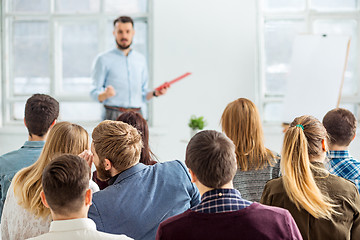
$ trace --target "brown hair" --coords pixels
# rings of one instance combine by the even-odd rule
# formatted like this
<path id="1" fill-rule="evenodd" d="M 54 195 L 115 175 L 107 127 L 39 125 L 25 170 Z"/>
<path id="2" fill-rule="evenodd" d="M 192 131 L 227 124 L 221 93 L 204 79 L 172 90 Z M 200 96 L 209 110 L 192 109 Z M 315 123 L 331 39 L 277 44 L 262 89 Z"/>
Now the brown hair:
<path id="1" fill-rule="evenodd" d="M 131 17 L 127 16 L 121 16 L 117 18 L 116 18 L 113 23 L 114 25 L 115 26 L 117 22 L 126 23 L 131 23 L 134 28 L 134 23 Z"/>
<path id="2" fill-rule="evenodd" d="M 67 122 L 58 122 L 50 131 L 47 140 L 41 153 L 38 159 L 34 164 L 19 171 L 15 176 L 13 180 L 14 184 L 14 192 L 18 199 L 18 203 L 36 216 L 47 217 L 51 212 L 42 204 L 40 196 L 42 189 L 41 179 L 44 168 L 48 165 L 53 158 L 59 154 L 68 153 L 77 155 L 89 148 L 89 136 L 85 129 L 78 125 Z"/>
<path id="3" fill-rule="evenodd" d="M 110 160 L 114 166 L 115 170 L 121 171 L 125 170 L 139 162 L 142 145 L 141 135 L 138 133 L 137 129 L 128 124 L 118 121 L 106 120 L 102 122 L 93 130 L 92 137 L 95 150 L 100 160 L 102 161 L 106 159 Z"/>
<path id="4" fill-rule="evenodd" d="M 356 119 L 353 113 L 348 110 L 341 108 L 337 108 L 330 111 L 324 116 L 323 120 L 323 124 L 327 131 L 329 135 L 330 139 L 330 145 L 335 144 L 341 146 L 348 146 L 353 139 L 356 133 L 357 123 Z"/>
<path id="5" fill-rule="evenodd" d="M 192 170 L 201 183 L 210 188 L 219 188 L 232 180 L 235 175 L 237 168 L 234 143 L 222 133 L 212 130 L 207 130 L 197 133 L 190 141 L 186 150 L 186 158 L 185 162 L 188 168 Z"/>
<path id="6" fill-rule="evenodd" d="M 27 100 L 25 107 L 25 121 L 30 137 L 33 134 L 41 137 L 45 135 L 48 131 L 52 123 L 58 118 L 59 114 L 59 104 L 57 100 L 48 95 L 44 94 L 35 94 Z"/>
<path id="7" fill-rule="evenodd" d="M 57 214 L 68 215 L 69 213 L 78 212 L 84 203 L 85 195 L 86 191 L 89 187 L 90 168 L 85 160 L 76 155 L 64 154 L 52 160 L 45 168 L 42 175 L 42 185 L 46 200 L 52 211 Z"/>
<path id="8" fill-rule="evenodd" d="M 241 171 L 256 170 L 264 168 L 269 165 L 272 166 L 275 162 L 273 153 L 264 146 L 263 133 L 260 116 L 254 103 L 245 98 L 240 98 L 228 104 L 223 113 L 221 119 L 222 130 L 233 142 L 235 146 L 235 151 L 238 163 Z"/>
<path id="9" fill-rule="evenodd" d="M 325 169 L 317 167 L 311 164 L 311 160 L 321 157 L 324 152 L 322 143 L 327 137 L 326 130 L 319 120 L 311 116 L 302 116 L 295 119 L 285 133 L 283 145 L 282 156 L 280 164 L 283 177 L 283 183 L 287 194 L 290 199 L 296 206 L 299 210 L 302 208 L 316 218 L 321 218 L 330 219 L 331 215 L 337 212 L 333 209 L 336 206 L 332 204 L 332 200 L 322 193 L 316 184 L 313 174 L 311 170 L 320 171 L 329 174 Z"/>
<path id="10" fill-rule="evenodd" d="M 125 123 L 129 124 L 134 127 L 138 130 L 142 137 L 143 147 L 141 152 L 140 163 L 142 163 L 146 165 L 152 165 L 156 163 L 156 161 L 154 161 L 155 156 L 150 149 L 149 144 L 149 132 L 148 125 L 146 121 L 142 116 L 141 114 L 133 111 L 128 111 L 130 112 L 125 112 L 119 115 L 119 116 L 116 121 L 121 121 Z"/>

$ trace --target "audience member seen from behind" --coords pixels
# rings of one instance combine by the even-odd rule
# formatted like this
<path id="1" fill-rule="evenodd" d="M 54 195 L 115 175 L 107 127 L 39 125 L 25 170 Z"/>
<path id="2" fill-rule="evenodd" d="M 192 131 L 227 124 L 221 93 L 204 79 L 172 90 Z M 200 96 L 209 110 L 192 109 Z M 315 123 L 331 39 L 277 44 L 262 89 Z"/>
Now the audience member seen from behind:
<path id="1" fill-rule="evenodd" d="M 122 113 L 117 119 L 117 121 L 121 121 L 130 125 L 136 128 L 139 132 L 141 134 L 143 146 L 142 148 L 139 162 L 144 164 L 147 165 L 153 165 L 157 163 L 157 161 L 155 161 L 155 156 L 150 149 L 149 142 L 149 132 L 148 125 L 146 121 L 142 116 L 141 114 L 133 111 L 129 111 L 129 112 Z M 100 181 L 97 177 L 96 178 L 97 174 L 95 170 L 93 178 L 95 182 L 99 185 L 100 189 L 103 189 L 108 186 L 108 183 L 104 181 Z"/>
<path id="2" fill-rule="evenodd" d="M 353 158 L 349 153 L 349 145 L 355 137 L 357 125 L 357 121 L 354 115 L 348 110 L 341 108 L 337 108 L 330 111 L 324 116 L 323 120 L 323 124 L 327 131 L 329 135 L 329 151 L 327 156 L 329 160 L 328 164 L 326 166 L 331 173 L 349 180 L 355 183 L 355 184 L 360 192 L 360 161 Z"/>
<path id="3" fill-rule="evenodd" d="M 268 180 L 279 177 L 280 167 L 280 158 L 278 154 L 271 151 L 264 146 L 264 139 L 260 116 L 254 103 L 247 99 L 243 98 L 240 98 L 228 104 L 223 113 L 221 119 L 222 131 L 232 140 L 235 145 L 235 150 L 238 166 L 238 170 L 234 178 L 233 182 L 235 189 L 239 190 L 242 196 L 243 197 L 251 201 L 259 201 L 265 184 Z"/>
<path id="4" fill-rule="evenodd" d="M 10 186 L 4 206 L 2 217 L 1 232 L 3 239 L 24 239 L 36 236 L 48 232 L 51 220 L 50 211 L 41 203 L 40 194 L 42 190 L 41 179 L 43 170 L 50 162 L 53 158 L 62 153 L 79 154 L 89 148 L 89 137 L 85 129 L 78 125 L 67 122 L 56 123 L 50 131 L 46 142 L 38 160 L 30 166 L 23 169 L 16 174 Z"/>
<path id="5" fill-rule="evenodd" d="M 303 116 L 295 119 L 291 124 L 285 135 L 284 139 L 281 163 L 281 169 L 282 177 L 270 181 L 266 184 L 261 201 L 263 203 L 268 205 L 286 208 L 293 216 L 299 228 L 302 235 L 305 240 L 316 239 L 336 240 L 341 239 L 360 239 L 360 196 L 354 184 L 347 180 L 331 174 L 325 169 L 323 163 L 326 157 L 326 149 L 327 133 L 323 125 L 315 118 L 311 116 Z"/>
<path id="6" fill-rule="evenodd" d="M 59 104 L 53 97 L 43 94 L 35 94 L 26 101 L 24 123 L 29 133 L 28 139 L 20 149 L 10 152 L 0 156 L 0 217 L 1 215 L 7 192 L 13 177 L 19 170 L 32 164 L 38 159 L 43 147 L 49 130 L 54 125 L 59 114 Z"/>
<path id="7" fill-rule="evenodd" d="M 195 239 L 228 239 L 302 239 L 301 235 L 296 225 L 294 220 L 288 211 L 280 208 L 270 207 L 243 199 L 239 192 L 233 188 L 232 180 L 237 170 L 237 163 L 234 144 L 224 134 L 210 130 L 197 133 L 190 141 L 186 150 L 186 165 L 188 166 L 192 180 L 198 188 L 202 197 L 200 204 L 179 215 L 170 218 L 161 223 L 158 230 L 156 239 L 160 240 Z"/>
<path id="8" fill-rule="evenodd" d="M 124 234 L 138 240 L 145 239 L 154 240 L 159 223 L 169 217 L 183 212 L 199 203 L 200 199 L 199 193 L 194 185 L 191 183 L 189 175 L 184 164 L 179 161 L 172 161 L 150 165 L 139 163 L 142 146 L 141 136 L 137 129 L 121 121 L 108 121 L 101 122 L 93 131 L 92 136 L 93 141 L 91 149 L 94 157 L 93 161 L 96 167 L 99 180 L 108 180 L 110 185 L 104 190 L 93 194 L 93 203 L 90 207 L 88 216 L 95 222 L 99 231 L 117 234 Z"/>
<path id="9" fill-rule="evenodd" d="M 114 235 L 96 231 L 96 224 L 90 219 L 86 217 L 92 200 L 92 192 L 89 188 L 90 168 L 85 160 L 75 155 L 66 154 L 58 157 L 51 161 L 49 165 L 44 170 L 42 176 L 42 186 L 43 190 L 40 194 L 43 205 L 50 209 L 51 215 L 53 220 L 50 225 L 50 232 L 45 234 L 31 239 L 42 239 L 57 240 L 68 239 L 87 240 L 110 239 L 131 239 L 123 235 Z"/>

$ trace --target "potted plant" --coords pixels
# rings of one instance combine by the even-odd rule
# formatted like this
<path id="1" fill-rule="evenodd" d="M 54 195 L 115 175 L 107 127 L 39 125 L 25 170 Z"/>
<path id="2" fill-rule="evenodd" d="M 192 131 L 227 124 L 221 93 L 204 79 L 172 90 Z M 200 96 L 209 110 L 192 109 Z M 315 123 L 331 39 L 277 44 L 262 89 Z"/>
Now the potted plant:
<path id="1" fill-rule="evenodd" d="M 197 117 L 194 115 L 192 115 L 189 121 L 188 125 L 190 128 L 190 134 L 192 138 L 197 132 L 198 132 L 204 128 L 207 124 L 207 122 L 205 121 L 203 116 Z"/>

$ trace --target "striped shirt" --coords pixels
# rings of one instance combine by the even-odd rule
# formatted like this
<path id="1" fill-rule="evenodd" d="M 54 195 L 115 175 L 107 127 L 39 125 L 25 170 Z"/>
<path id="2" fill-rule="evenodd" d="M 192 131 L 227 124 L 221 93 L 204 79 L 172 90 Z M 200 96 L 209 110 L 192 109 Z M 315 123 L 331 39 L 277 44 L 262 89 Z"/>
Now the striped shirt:
<path id="1" fill-rule="evenodd" d="M 240 210 L 249 206 L 253 203 L 242 198 L 240 192 L 235 189 L 215 189 L 208 191 L 202 195 L 202 199 L 200 204 L 190 209 L 195 212 L 208 213 L 216 213 L 236 211 Z"/>
<path id="2" fill-rule="evenodd" d="M 335 175 L 342 177 L 351 181 L 355 184 L 359 191 L 360 191 L 360 161 L 354 159 L 352 158 L 347 150 L 343 151 L 329 151 L 327 155 L 329 159 L 329 163 L 325 166 L 328 168 L 329 172 Z"/>

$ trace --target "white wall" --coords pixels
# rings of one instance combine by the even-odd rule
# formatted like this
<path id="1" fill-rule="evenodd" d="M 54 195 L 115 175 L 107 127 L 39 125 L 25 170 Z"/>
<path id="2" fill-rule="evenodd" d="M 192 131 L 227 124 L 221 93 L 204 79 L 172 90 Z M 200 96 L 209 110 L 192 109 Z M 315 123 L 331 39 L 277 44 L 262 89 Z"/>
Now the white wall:
<path id="1" fill-rule="evenodd" d="M 154 49 L 153 63 L 154 69 L 154 85 L 156 86 L 188 71 L 193 72 L 191 76 L 173 85 L 165 97 L 154 99 L 153 106 L 154 113 L 153 120 L 155 132 L 169 138 L 165 145 L 154 146 L 155 153 L 163 148 L 172 149 L 166 154 L 160 157 L 162 161 L 182 157 L 189 135 L 189 128 L 187 124 L 192 114 L 204 116 L 208 122 L 207 128 L 220 130 L 219 121 L 222 113 L 227 103 L 240 97 L 245 97 L 255 100 L 256 45 L 256 1 L 252 0 L 170 0 L 154 0 L 153 11 L 154 31 L 153 37 Z"/>

